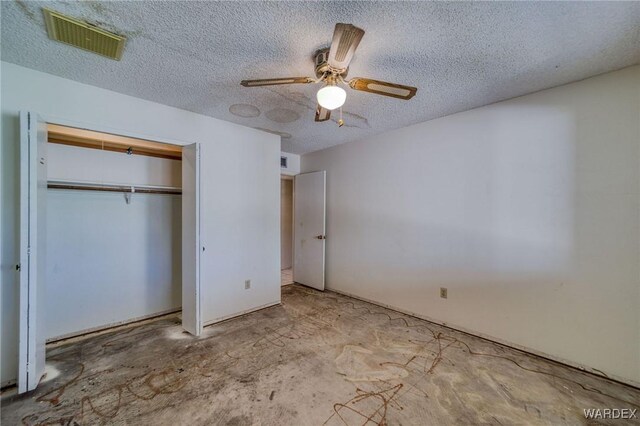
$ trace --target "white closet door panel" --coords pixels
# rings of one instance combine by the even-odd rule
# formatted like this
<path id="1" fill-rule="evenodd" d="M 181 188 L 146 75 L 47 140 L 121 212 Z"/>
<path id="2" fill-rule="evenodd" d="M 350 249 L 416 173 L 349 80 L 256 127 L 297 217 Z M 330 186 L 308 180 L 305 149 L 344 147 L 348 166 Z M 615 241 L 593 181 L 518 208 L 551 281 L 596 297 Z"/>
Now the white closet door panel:
<path id="1" fill-rule="evenodd" d="M 44 373 L 46 332 L 45 327 L 45 282 L 46 260 L 46 207 L 47 185 L 47 125 L 36 113 L 21 111 L 20 116 L 20 257 L 19 271 L 19 355 L 18 392 L 22 393 L 35 389 Z"/>
<path id="2" fill-rule="evenodd" d="M 200 279 L 200 254 L 202 249 L 200 242 L 200 148 L 198 143 L 183 147 L 182 170 L 182 315 L 183 329 L 196 336 L 200 335 L 202 331 Z"/>

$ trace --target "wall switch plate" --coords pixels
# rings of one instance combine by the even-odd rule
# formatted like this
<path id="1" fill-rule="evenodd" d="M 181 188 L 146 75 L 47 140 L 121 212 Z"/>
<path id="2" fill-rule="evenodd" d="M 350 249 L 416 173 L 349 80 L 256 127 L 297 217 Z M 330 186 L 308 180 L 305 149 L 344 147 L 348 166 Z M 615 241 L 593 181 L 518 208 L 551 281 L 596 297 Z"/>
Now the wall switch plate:
<path id="1" fill-rule="evenodd" d="M 447 292 L 448 294 L 447 288 L 440 288 L 440 297 L 446 299 L 447 299 Z"/>
<path id="2" fill-rule="evenodd" d="M 251 280 L 245 280 L 245 289 L 250 289 L 251 287 Z"/>

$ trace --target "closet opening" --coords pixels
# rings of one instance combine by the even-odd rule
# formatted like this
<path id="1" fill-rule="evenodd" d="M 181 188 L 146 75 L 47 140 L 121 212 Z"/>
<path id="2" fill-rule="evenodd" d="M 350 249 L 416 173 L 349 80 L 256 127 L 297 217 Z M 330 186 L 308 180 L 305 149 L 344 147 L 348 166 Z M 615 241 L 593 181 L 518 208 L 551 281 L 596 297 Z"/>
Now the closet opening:
<path id="1" fill-rule="evenodd" d="M 47 123 L 46 260 L 45 334 L 47 343 L 53 342 L 159 316 L 182 312 L 183 176 L 183 146 L 158 142 Z"/>

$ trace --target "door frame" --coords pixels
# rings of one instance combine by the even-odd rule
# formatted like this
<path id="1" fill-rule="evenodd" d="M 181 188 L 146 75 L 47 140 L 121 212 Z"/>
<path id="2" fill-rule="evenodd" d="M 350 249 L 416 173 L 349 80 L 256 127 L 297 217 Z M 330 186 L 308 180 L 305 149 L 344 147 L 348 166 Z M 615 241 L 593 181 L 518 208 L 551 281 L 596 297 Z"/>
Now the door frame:
<path id="1" fill-rule="evenodd" d="M 184 146 L 192 144 L 196 142 L 191 141 L 167 138 L 131 131 L 125 129 L 112 127 L 103 125 L 97 123 L 66 119 L 60 116 L 48 115 L 39 112 L 41 118 L 47 123 L 93 131 L 127 137 L 147 140 L 159 143 L 180 146 Z"/>
<path id="2" fill-rule="evenodd" d="M 291 239 L 290 244 L 291 242 L 291 267 L 292 273 L 294 268 L 295 251 L 295 188 L 295 175 L 280 174 L 280 180 L 290 180 L 292 183 L 292 187 L 291 218 L 291 227 L 292 225 Z M 282 259 L 280 259 L 280 269 L 282 272 Z M 281 217 L 283 212 L 280 212 Z"/>

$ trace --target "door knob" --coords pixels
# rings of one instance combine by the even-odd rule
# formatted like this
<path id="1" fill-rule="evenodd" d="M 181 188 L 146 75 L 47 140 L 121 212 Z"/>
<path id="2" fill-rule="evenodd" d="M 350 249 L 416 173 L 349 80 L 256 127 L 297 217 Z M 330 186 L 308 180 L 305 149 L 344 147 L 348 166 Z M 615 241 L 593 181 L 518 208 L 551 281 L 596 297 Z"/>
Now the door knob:
<path id="1" fill-rule="evenodd" d="M 326 236 L 322 235 L 319 235 L 314 238 L 321 240 L 326 239 Z"/>

